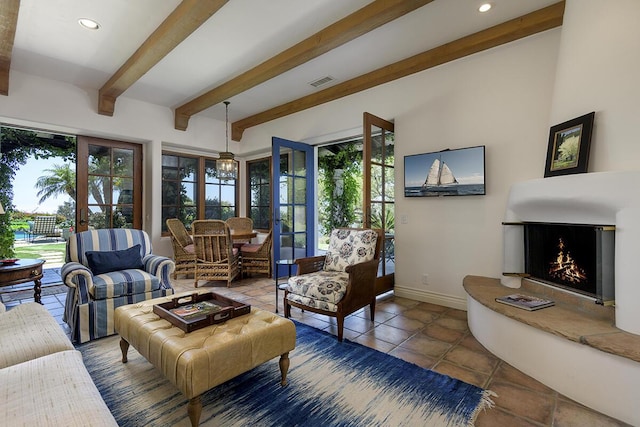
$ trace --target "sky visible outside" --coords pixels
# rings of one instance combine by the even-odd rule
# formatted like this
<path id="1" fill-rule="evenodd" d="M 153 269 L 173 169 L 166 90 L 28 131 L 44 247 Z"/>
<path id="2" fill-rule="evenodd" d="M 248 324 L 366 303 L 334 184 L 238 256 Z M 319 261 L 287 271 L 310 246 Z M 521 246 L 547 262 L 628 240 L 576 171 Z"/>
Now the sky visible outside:
<path id="1" fill-rule="evenodd" d="M 40 198 L 36 195 L 38 191 L 35 186 L 38 177 L 49 174 L 45 169 L 51 169 L 55 164 L 60 165 L 64 164 L 63 158 L 58 158 L 40 159 L 30 158 L 25 165 L 21 166 L 14 177 L 13 186 L 14 195 L 13 204 L 16 210 L 28 213 L 42 213 L 55 214 L 59 206 L 66 201 L 72 201 L 70 197 L 65 195 L 49 198 L 42 204 L 37 203 Z"/>

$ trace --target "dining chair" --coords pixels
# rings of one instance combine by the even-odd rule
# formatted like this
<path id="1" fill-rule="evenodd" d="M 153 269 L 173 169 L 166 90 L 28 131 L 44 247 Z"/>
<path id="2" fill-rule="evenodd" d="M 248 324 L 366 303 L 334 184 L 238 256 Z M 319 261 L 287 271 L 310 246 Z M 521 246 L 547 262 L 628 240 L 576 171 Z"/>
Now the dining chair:
<path id="1" fill-rule="evenodd" d="M 249 233 L 253 232 L 253 219 L 246 217 L 232 217 L 225 220 L 226 223 L 232 231 L 232 234 L 236 233 L 239 234 L 245 233 Z M 242 239 L 234 239 L 233 241 L 234 247 L 238 248 L 242 246 L 243 244 L 250 243 L 251 239 L 244 238 Z"/>
<path id="2" fill-rule="evenodd" d="M 176 218 L 166 219 L 167 230 L 168 229 L 171 235 L 171 240 L 174 254 L 175 270 L 173 274 L 173 279 L 175 280 L 178 274 L 185 274 L 187 275 L 194 274 L 195 270 L 196 255 L 193 240 L 182 221 Z"/>
<path id="3" fill-rule="evenodd" d="M 227 287 L 229 287 L 231 282 L 237 277 L 240 271 L 239 266 L 239 251 L 233 247 L 229 227 L 224 221 L 218 220 L 195 220 L 192 225 L 193 238 L 196 256 L 195 270 L 194 287 L 198 287 L 199 280 L 222 280 L 227 282 Z"/>
<path id="4" fill-rule="evenodd" d="M 271 249 L 272 243 L 272 231 L 270 230 L 262 243 L 256 244 L 245 244 L 240 247 L 241 265 L 241 271 L 243 275 L 246 273 L 263 273 L 270 277 L 272 269 Z"/>

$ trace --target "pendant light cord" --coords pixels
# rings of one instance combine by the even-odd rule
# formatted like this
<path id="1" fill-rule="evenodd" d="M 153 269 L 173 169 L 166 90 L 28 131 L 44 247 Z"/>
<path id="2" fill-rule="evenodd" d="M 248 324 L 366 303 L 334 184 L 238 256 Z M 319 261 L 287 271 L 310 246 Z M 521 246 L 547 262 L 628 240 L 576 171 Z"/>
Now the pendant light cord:
<path id="1" fill-rule="evenodd" d="M 228 146 L 228 132 L 229 126 L 228 111 L 228 107 L 230 103 L 229 101 L 224 101 L 225 106 L 226 110 L 226 149 L 227 153 L 229 151 Z"/>

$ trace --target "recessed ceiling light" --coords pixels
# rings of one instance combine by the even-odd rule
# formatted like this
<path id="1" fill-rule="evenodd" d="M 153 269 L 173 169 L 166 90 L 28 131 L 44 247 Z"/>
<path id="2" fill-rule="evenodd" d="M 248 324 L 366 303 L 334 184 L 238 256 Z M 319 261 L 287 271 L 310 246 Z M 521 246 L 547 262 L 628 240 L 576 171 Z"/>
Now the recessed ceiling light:
<path id="1" fill-rule="evenodd" d="M 95 30 L 99 29 L 100 27 L 99 23 L 94 20 L 87 18 L 80 18 L 78 21 L 79 24 L 86 29 Z"/>
<path id="2" fill-rule="evenodd" d="M 492 8 L 492 4 L 490 3 L 483 3 L 478 9 L 479 12 L 483 13 L 488 11 Z"/>

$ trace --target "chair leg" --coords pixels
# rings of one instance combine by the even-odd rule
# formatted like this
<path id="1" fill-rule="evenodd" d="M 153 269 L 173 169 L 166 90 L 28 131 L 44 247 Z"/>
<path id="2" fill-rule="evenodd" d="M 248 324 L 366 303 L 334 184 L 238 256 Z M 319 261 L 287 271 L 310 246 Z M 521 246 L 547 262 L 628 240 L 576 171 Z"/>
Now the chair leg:
<path id="1" fill-rule="evenodd" d="M 284 314 L 285 318 L 290 318 L 291 314 L 290 315 L 291 310 L 291 306 L 288 303 L 288 301 L 286 297 L 286 291 L 283 300 L 284 310 Z"/>
<path id="2" fill-rule="evenodd" d="M 375 315 L 375 311 L 376 299 L 374 298 L 372 302 L 370 304 L 370 314 L 371 320 L 373 323 Z"/>
<path id="3" fill-rule="evenodd" d="M 337 319 L 338 339 L 339 343 L 343 341 L 344 318 L 344 317 L 338 314 Z"/>

